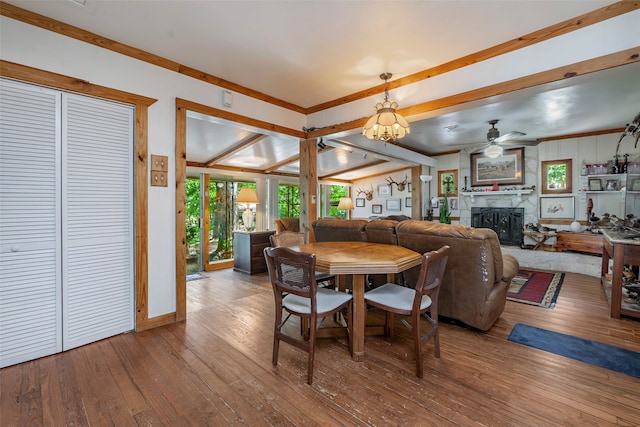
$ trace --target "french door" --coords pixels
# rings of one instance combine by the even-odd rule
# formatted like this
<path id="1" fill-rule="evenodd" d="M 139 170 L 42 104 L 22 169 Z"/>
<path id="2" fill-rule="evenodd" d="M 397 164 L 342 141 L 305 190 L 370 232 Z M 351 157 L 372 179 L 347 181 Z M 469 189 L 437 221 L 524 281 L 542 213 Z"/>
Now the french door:
<path id="1" fill-rule="evenodd" d="M 133 108 L 129 106 L 12 81 L 0 79 L 0 367 L 22 362 L 75 347 L 133 329 L 134 320 L 133 155 Z"/>

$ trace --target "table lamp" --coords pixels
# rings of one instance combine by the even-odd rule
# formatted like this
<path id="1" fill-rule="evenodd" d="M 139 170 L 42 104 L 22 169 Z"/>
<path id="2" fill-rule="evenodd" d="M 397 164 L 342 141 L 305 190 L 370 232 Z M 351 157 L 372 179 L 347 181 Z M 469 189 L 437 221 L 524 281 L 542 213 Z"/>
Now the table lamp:
<path id="1" fill-rule="evenodd" d="M 338 206 L 338 210 L 344 210 L 349 211 L 354 209 L 354 206 L 351 198 L 345 197 L 344 197 L 340 199 Z"/>
<path id="2" fill-rule="evenodd" d="M 259 202 L 255 189 L 248 187 L 244 187 L 240 189 L 240 190 L 236 199 L 236 203 L 242 204 L 246 204 L 247 206 L 246 210 L 243 212 L 242 217 L 243 223 L 246 231 L 250 231 L 253 227 L 254 217 L 254 213 L 251 209 L 251 205 L 257 205 Z"/>

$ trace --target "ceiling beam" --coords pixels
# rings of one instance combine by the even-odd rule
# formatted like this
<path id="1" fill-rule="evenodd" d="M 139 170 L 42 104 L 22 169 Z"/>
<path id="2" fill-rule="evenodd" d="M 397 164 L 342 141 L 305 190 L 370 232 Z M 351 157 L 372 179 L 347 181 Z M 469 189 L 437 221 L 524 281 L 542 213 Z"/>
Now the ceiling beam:
<path id="1" fill-rule="evenodd" d="M 297 154 L 293 156 L 292 156 L 269 167 L 265 169 L 265 173 L 270 173 L 278 169 L 283 166 L 293 163 L 300 160 L 300 156 L 301 155 Z"/>
<path id="2" fill-rule="evenodd" d="M 230 157 L 239 151 L 243 149 L 256 144 L 261 141 L 267 137 L 267 135 L 261 134 L 252 134 L 247 137 L 243 140 L 234 145 L 219 155 L 205 162 L 206 167 L 211 167 L 220 162 Z"/>
<path id="3" fill-rule="evenodd" d="M 344 169 L 338 172 L 326 175 L 318 178 L 320 179 L 332 179 L 332 177 L 350 172 L 351 172 L 375 166 L 386 163 L 388 162 L 385 160 L 378 160 L 367 164 L 347 169 Z"/>

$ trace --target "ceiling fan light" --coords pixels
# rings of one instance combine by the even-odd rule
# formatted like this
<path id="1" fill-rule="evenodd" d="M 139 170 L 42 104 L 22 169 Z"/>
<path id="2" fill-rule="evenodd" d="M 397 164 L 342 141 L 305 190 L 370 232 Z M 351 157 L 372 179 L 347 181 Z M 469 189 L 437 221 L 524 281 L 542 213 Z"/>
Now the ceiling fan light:
<path id="1" fill-rule="evenodd" d="M 498 145 L 494 144 L 492 144 L 486 148 L 484 152 L 487 157 L 494 158 L 502 155 L 503 151 L 502 147 Z"/>

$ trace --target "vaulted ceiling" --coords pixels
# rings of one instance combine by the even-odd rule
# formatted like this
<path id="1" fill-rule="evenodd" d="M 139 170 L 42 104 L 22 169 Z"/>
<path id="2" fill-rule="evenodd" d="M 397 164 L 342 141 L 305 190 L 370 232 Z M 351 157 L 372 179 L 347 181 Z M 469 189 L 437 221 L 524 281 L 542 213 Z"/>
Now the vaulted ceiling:
<path id="1" fill-rule="evenodd" d="M 303 112 L 318 106 L 380 85 L 379 73 L 392 71 L 394 80 L 403 78 L 616 3 L 612 1 L 492 1 L 191 1 L 185 0 L 163 1 L 30 0 L 5 2 L 209 74 L 272 101 Z M 527 140 L 621 128 L 640 111 L 640 65 L 637 61 L 625 66 L 495 96 L 441 110 L 411 123 L 411 135 L 399 141 L 403 154 L 391 155 L 376 151 L 360 134 L 328 135 L 322 139 L 328 147 L 320 152 L 318 169 L 321 178 L 348 180 L 401 168 L 425 156 L 478 146 L 486 141 L 489 120 L 497 119 L 500 132 L 521 131 Z M 189 113 L 187 157 L 190 164 L 214 166 L 222 173 L 276 173 L 294 176 L 298 174 L 297 152 L 299 138 L 270 132 L 197 113 Z M 637 31 L 638 26 L 620 29 L 621 37 Z"/>

